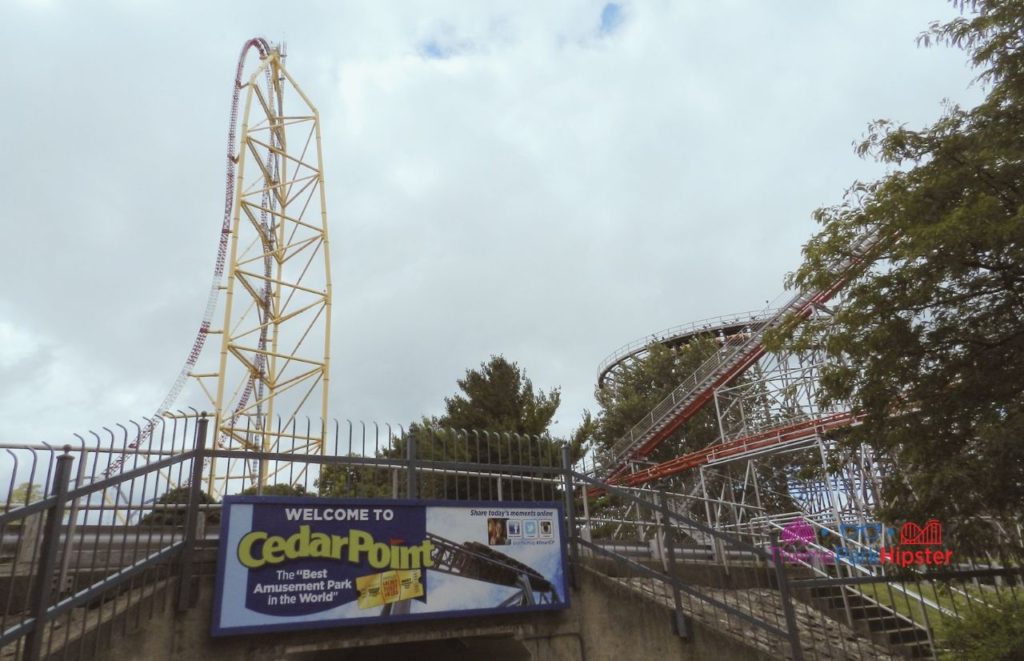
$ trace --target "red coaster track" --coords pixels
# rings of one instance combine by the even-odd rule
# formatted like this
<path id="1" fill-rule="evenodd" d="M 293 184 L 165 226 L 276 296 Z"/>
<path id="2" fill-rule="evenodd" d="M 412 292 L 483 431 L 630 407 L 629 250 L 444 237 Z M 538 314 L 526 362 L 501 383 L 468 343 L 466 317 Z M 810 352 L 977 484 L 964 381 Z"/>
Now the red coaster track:
<path id="1" fill-rule="evenodd" d="M 801 434 L 814 434 L 853 422 L 856 417 L 848 412 L 827 417 L 784 426 L 740 439 L 717 444 L 636 473 L 631 473 L 631 462 L 647 456 L 686 422 L 694 417 L 712 398 L 716 390 L 730 383 L 757 362 L 766 352 L 763 342 L 769 331 L 792 329 L 811 316 L 815 310 L 836 295 L 874 256 L 884 237 L 874 231 L 866 231 L 853 245 L 849 256 L 837 264 L 833 270 L 835 277 L 828 286 L 800 291 L 766 321 L 752 327 L 747 335 L 735 342 L 729 341 L 618 441 L 612 449 L 615 458 L 605 468 L 605 480 L 613 484 L 638 484 L 670 475 L 706 463 L 722 453 L 750 451 L 751 444 L 779 445 L 793 442 Z"/>

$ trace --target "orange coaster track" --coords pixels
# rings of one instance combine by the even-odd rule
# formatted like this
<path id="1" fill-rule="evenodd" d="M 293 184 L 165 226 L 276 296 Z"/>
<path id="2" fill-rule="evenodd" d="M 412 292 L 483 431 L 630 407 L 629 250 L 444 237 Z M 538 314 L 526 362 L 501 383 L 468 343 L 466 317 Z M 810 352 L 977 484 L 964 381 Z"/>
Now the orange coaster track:
<path id="1" fill-rule="evenodd" d="M 614 480 L 613 483 L 629 486 L 635 486 L 674 475 L 703 465 L 763 452 L 767 450 L 799 445 L 812 441 L 819 436 L 835 429 L 858 423 L 862 416 L 849 412 L 843 412 L 812 419 L 808 419 L 707 447 L 672 459 Z"/>
<path id="2" fill-rule="evenodd" d="M 637 473 L 631 473 L 631 462 L 646 457 L 686 422 L 694 417 L 713 397 L 716 390 L 727 385 L 754 365 L 767 352 L 763 342 L 768 331 L 794 329 L 838 293 L 864 266 L 872 261 L 884 237 L 874 230 L 868 230 L 854 242 L 849 256 L 834 266 L 835 277 L 828 286 L 801 291 L 769 318 L 751 328 L 749 334 L 735 342 L 726 341 L 723 348 L 702 365 L 616 443 L 612 450 L 615 458 L 605 469 L 605 480 L 613 484 L 637 484 L 674 474 L 709 461 L 713 456 L 728 452 L 747 452 L 753 443 L 764 443 L 765 447 L 795 442 L 791 435 L 818 434 L 817 429 L 831 429 L 851 423 L 855 418 L 851 413 L 844 413 L 785 426 L 739 439 L 717 444 Z"/>

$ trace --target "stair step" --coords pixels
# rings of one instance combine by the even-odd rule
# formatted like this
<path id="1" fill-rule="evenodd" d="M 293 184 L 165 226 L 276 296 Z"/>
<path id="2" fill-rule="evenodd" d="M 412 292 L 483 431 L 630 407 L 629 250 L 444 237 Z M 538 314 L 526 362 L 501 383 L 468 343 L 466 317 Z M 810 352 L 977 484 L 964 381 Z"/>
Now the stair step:
<path id="1" fill-rule="evenodd" d="M 848 605 L 851 609 L 858 608 L 872 608 L 879 609 L 879 606 L 865 599 L 854 597 L 848 597 L 844 600 L 842 596 L 833 596 L 826 599 L 829 608 L 846 608 Z"/>
<path id="2" fill-rule="evenodd" d="M 853 618 L 857 620 L 880 620 L 893 617 L 891 615 L 877 606 L 851 606 L 849 610 Z M 837 608 L 842 609 L 841 603 Z"/>
<path id="3" fill-rule="evenodd" d="M 824 587 L 811 588 L 811 594 L 816 597 L 827 597 L 838 596 L 843 593 L 843 588 L 840 586 L 828 586 Z"/>
<path id="4" fill-rule="evenodd" d="M 892 615 L 887 615 L 881 617 L 865 618 L 861 620 L 868 624 L 869 628 L 873 631 L 893 631 L 911 627 L 913 626 L 907 621 Z"/>
<path id="5" fill-rule="evenodd" d="M 913 643 L 927 641 L 928 637 L 927 632 L 918 628 L 908 628 L 897 630 L 891 630 L 884 632 L 888 635 L 890 643 Z"/>
<path id="6" fill-rule="evenodd" d="M 916 645 L 904 645 L 894 646 L 901 650 L 904 655 L 910 658 L 917 659 L 921 658 L 930 659 L 934 658 L 930 645 L 922 644 Z"/>

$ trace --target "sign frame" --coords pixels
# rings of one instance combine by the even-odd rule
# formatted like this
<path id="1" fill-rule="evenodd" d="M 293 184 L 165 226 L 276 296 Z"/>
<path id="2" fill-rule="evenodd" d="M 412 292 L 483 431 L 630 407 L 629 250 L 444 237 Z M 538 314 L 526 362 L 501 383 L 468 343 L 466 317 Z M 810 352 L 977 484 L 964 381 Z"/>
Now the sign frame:
<path id="1" fill-rule="evenodd" d="M 324 498 L 313 496 L 226 496 L 223 503 L 212 610 L 211 635 L 215 637 L 274 632 L 346 627 L 373 624 L 515 614 L 561 610 L 569 607 L 568 562 L 564 504 L 559 501 L 517 501 Z M 422 612 L 379 614 L 365 616 L 312 619 L 310 613 L 294 616 L 305 618 L 301 620 L 250 624 L 224 623 L 226 577 L 229 572 L 243 572 L 248 587 L 253 569 L 246 568 L 238 556 L 238 530 L 232 535 L 232 515 L 243 516 L 239 506 L 251 506 L 248 518 L 249 532 L 253 531 L 257 508 L 270 508 L 261 510 L 266 517 L 274 507 L 283 512 L 287 508 L 333 508 L 383 510 L 413 510 L 407 516 L 422 516 L 424 535 L 440 532 L 427 530 L 427 518 L 430 510 L 468 510 L 462 515 L 470 518 L 480 516 L 483 511 L 527 512 L 531 510 L 553 510 L 557 534 L 554 544 L 557 548 L 544 556 L 550 561 L 555 560 L 558 566 L 548 582 L 559 597 L 558 602 L 513 606 L 498 605 Z M 424 566 L 422 583 L 424 587 L 423 603 L 429 603 L 428 571 L 432 571 L 436 581 L 440 572 Z M 517 521 L 516 527 L 505 523 L 501 533 L 507 535 L 511 526 L 515 535 L 528 536 L 522 521 Z M 284 617 L 267 615 L 245 607 L 243 611 L 255 618 Z M 551 532 L 550 524 L 541 525 L 536 520 L 530 530 Z M 334 522 L 334 529 L 352 528 L 353 523 Z M 482 519 L 489 547 L 493 540 Z M 499 542 L 496 551 L 512 541 Z M 356 599 L 349 599 L 340 605 L 352 604 Z M 253 596 L 246 590 L 243 600 Z M 236 576 L 231 583 L 237 586 L 239 580 Z M 336 562 L 332 558 L 321 562 Z M 550 521 L 549 516 L 539 518 Z"/>

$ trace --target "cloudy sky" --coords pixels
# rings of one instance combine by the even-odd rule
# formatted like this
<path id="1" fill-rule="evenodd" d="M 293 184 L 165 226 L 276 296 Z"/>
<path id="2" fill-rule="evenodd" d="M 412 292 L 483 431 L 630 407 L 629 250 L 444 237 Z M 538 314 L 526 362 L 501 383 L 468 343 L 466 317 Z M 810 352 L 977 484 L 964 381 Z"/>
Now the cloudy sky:
<path id="1" fill-rule="evenodd" d="M 64 441 L 73 433 L 154 412 L 185 360 L 203 311 L 221 222 L 227 121 L 234 67 L 244 39 L 258 35 L 288 44 L 288 66 L 322 113 L 334 280 L 332 416 L 403 423 L 440 410 L 464 371 L 499 353 L 521 364 L 538 387 L 563 389 L 556 431 L 567 434 L 592 405 L 596 366 L 619 345 L 672 325 L 763 306 L 781 292 L 784 275 L 798 265 L 801 246 L 814 230 L 812 210 L 839 200 L 850 182 L 882 172 L 850 150 L 870 119 L 888 116 L 917 128 L 938 116 L 942 99 L 973 105 L 981 95 L 960 51 L 917 48 L 914 37 L 932 20 L 951 17 L 953 9 L 938 0 L 907 2 L 605 2 L 241 2 L 1 0 L 0 21 L 4 66 L 0 68 L 0 181 L 4 284 L 0 295 L 0 441 Z"/>

